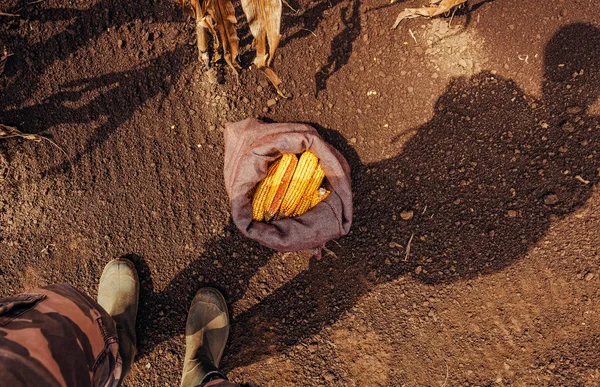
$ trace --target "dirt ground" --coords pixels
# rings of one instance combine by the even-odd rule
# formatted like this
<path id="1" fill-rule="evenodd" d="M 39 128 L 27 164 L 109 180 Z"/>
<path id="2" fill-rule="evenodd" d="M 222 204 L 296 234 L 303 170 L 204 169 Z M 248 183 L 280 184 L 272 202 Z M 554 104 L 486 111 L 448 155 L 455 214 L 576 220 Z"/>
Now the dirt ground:
<path id="1" fill-rule="evenodd" d="M 192 21 L 183 17 L 175 1 L 53 0 L 34 2 L 3 0 L 0 11 L 18 13 L 21 17 L 0 17 L 0 45 L 12 53 L 0 78 L 0 122 L 52 138 L 69 156 L 48 144 L 15 139 L 0 141 L 0 296 L 55 282 L 68 282 L 94 296 L 103 265 L 113 257 L 128 256 L 137 264 L 143 286 L 138 327 L 139 354 L 126 386 L 178 386 L 184 351 L 184 327 L 188 305 L 199 286 L 213 285 L 225 292 L 232 316 L 232 333 L 222 366 L 232 380 L 269 386 L 600 386 L 600 103 L 600 11 L 595 0 L 550 1 L 522 0 L 470 1 L 470 10 L 437 20 L 412 19 L 391 30 L 396 15 L 406 6 L 420 6 L 423 1 L 351 0 L 315 0 L 284 7 L 282 44 L 274 65 L 292 98 L 282 100 L 251 65 L 251 39 L 238 2 L 243 68 L 239 83 L 227 67 L 205 72 L 198 62 Z M 305 253 L 281 255 L 244 238 L 231 223 L 223 179 L 223 123 L 249 117 L 311 123 L 347 157 L 352 168 L 356 211 L 351 234 L 327 245 L 331 252 L 318 262 Z"/>

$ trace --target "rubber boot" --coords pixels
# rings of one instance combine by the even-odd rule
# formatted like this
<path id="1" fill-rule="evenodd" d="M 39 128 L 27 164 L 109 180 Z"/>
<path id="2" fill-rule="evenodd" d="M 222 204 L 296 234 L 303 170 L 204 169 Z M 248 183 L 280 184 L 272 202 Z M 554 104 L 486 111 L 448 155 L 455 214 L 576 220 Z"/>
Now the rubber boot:
<path id="1" fill-rule="evenodd" d="M 197 293 L 192 302 L 189 312 L 186 327 L 186 348 L 181 385 L 183 387 L 190 387 L 205 383 L 212 379 L 219 378 L 227 380 L 225 376 L 218 371 L 218 367 L 225 348 L 229 333 L 229 319 L 226 301 L 220 292 L 212 288 L 203 288 Z"/>
<path id="2" fill-rule="evenodd" d="M 124 259 L 116 259 L 111 261 L 105 266 L 100 280 L 98 292 L 98 302 L 115 321 L 119 340 L 119 350 L 122 360 L 123 368 L 120 380 L 122 381 L 129 371 L 137 352 L 136 347 L 136 336 L 135 327 L 138 308 L 139 296 L 139 281 L 137 272 L 132 262 Z"/>

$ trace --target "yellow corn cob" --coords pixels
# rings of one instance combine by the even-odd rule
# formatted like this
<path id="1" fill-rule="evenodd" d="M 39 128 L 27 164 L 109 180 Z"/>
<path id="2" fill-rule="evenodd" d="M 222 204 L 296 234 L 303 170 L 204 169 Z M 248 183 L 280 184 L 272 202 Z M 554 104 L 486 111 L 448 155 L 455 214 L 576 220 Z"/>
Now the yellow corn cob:
<path id="1" fill-rule="evenodd" d="M 298 216 L 304 214 L 310 207 L 312 199 L 313 193 L 320 187 L 325 176 L 322 167 L 319 165 L 317 165 L 308 185 L 301 197 L 296 207 L 291 212 L 291 216 Z"/>
<path id="2" fill-rule="evenodd" d="M 281 160 L 282 159 L 277 159 L 269 168 L 266 176 L 262 179 L 258 185 L 253 197 L 252 203 L 253 215 L 253 219 L 257 221 L 262 221 L 264 218 L 265 205 L 267 196 L 269 189 L 273 182 L 277 168 Z"/>
<path id="3" fill-rule="evenodd" d="M 294 212 L 292 216 L 295 217 L 303 215 L 305 213 L 327 198 L 330 193 L 330 191 L 324 188 L 320 188 L 315 190 L 310 194 L 303 195 L 302 199 Z"/>
<path id="4" fill-rule="evenodd" d="M 300 157 L 296 170 L 291 180 L 290 185 L 281 205 L 280 212 L 283 217 L 290 216 L 298 205 L 303 195 L 307 190 L 313 178 L 314 172 L 318 165 L 318 159 L 311 151 L 305 151 Z M 320 181 L 316 188 L 320 187 Z"/>
<path id="5" fill-rule="evenodd" d="M 294 172 L 298 163 L 298 160 L 295 154 L 289 154 L 283 155 L 275 173 L 275 176 L 270 186 L 265 203 L 264 220 L 268 221 L 272 220 L 278 212 Z"/>
<path id="6" fill-rule="evenodd" d="M 328 197 L 331 191 L 327 190 L 324 188 L 320 188 L 313 194 L 310 207 L 309 209 L 311 209 L 324 200 Z"/>
<path id="7" fill-rule="evenodd" d="M 312 199 L 312 195 L 303 195 L 303 196 L 300 202 L 294 211 L 292 215 L 293 217 L 300 216 L 307 212 L 309 210 L 311 203 Z"/>

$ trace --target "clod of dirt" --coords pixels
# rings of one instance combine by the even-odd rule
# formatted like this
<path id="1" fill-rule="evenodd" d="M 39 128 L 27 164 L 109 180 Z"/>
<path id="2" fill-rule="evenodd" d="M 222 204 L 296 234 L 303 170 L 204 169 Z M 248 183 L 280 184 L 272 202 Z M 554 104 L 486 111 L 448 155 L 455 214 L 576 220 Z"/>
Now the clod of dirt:
<path id="1" fill-rule="evenodd" d="M 561 127 L 564 131 L 569 133 L 573 133 L 575 130 L 574 126 L 570 123 L 569 122 L 565 122 Z"/>
<path id="2" fill-rule="evenodd" d="M 325 374 L 324 378 L 326 381 L 331 382 L 335 379 L 335 375 L 333 375 L 333 374 L 329 372 Z"/>
<path id="3" fill-rule="evenodd" d="M 554 205 L 558 203 L 559 201 L 559 199 L 557 195 L 553 194 L 548 194 L 544 199 L 544 203 L 547 205 Z"/>

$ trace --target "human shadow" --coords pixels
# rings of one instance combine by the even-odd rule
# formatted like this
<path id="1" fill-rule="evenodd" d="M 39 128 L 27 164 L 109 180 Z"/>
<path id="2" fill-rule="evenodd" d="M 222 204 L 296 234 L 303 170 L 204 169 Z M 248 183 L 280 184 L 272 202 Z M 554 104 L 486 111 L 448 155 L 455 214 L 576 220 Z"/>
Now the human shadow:
<path id="1" fill-rule="evenodd" d="M 512 81 L 488 72 L 452 80 L 435 105 L 435 115 L 428 123 L 416 129 L 399 156 L 371 164 L 363 164 L 338 133 L 320 128 L 321 134 L 347 157 L 352 167 L 355 196 L 354 224 L 351 234 L 328 246 L 336 255 L 326 255 L 324 259 L 311 261 L 309 268 L 238 316 L 232 324 L 232 346 L 225 361 L 226 367 L 238 367 L 254 363 L 274 354 L 282 353 L 336 321 L 375 287 L 407 275 L 431 285 L 474 278 L 502 270 L 521 258 L 546 232 L 554 220 L 573 212 L 585 204 L 600 179 L 596 170 L 600 162 L 600 118 L 586 114 L 586 109 L 598 98 L 600 91 L 600 30 L 591 25 L 575 24 L 561 29 L 546 46 L 542 101 L 527 95 Z"/>
<path id="2" fill-rule="evenodd" d="M 166 96 L 182 75 L 186 65 L 194 57 L 193 48 L 186 45 L 181 45 L 171 50 L 167 51 L 155 58 L 142 64 L 139 68 L 82 79 L 62 85 L 59 91 L 38 104 L 20 108 L 0 111 L 0 121 L 7 124 L 27 128 L 27 133 L 38 133 L 60 124 L 84 124 L 100 121 L 99 126 L 75 155 L 71 156 L 70 163 L 75 164 L 83 157 L 108 140 L 113 133 L 127 121 L 148 101 L 159 95 Z M 46 173 L 52 174 L 63 172 L 65 162 L 49 167 Z"/>
<path id="3" fill-rule="evenodd" d="M 334 254 L 326 254 L 321 260 L 311 259 L 308 268 L 233 318 L 230 346 L 223 361 L 224 370 L 251 364 L 287 350 L 332 324 L 355 306 L 360 299 L 378 286 L 408 275 L 424 283 L 434 285 L 468 280 L 501 271 L 523 257 L 544 235 L 555 220 L 572 213 L 585 204 L 600 179 L 596 170 L 600 162 L 600 119 L 585 111 L 598 99 L 600 91 L 600 30 L 591 25 L 575 24 L 559 30 L 546 47 L 542 100 L 527 95 L 511 80 L 488 72 L 452 80 L 435 105 L 433 119 L 409 133 L 401 153 L 391 159 L 365 164 L 339 132 L 313 124 L 324 138 L 342 152 L 351 166 L 355 201 L 354 224 L 350 234 L 327 246 Z M 221 234 L 202 245 L 203 252 L 162 289 L 146 295 L 147 305 L 140 313 L 140 352 L 142 356 L 157 345 L 183 333 L 189 303 L 200 286 L 212 285 L 224 291 L 230 305 L 242 299 L 254 276 L 273 257 L 273 252 L 242 236 L 230 221 Z"/>
<path id="4" fill-rule="evenodd" d="M 360 35 L 361 30 L 360 19 L 360 0 L 350 0 L 349 4 L 341 9 L 341 21 L 344 27 L 333 39 L 331 43 L 330 54 L 326 64 L 322 66 L 315 75 L 315 98 L 318 97 L 319 93 L 326 88 L 328 79 L 348 63 L 352 52 L 352 46 L 354 42 Z"/>

